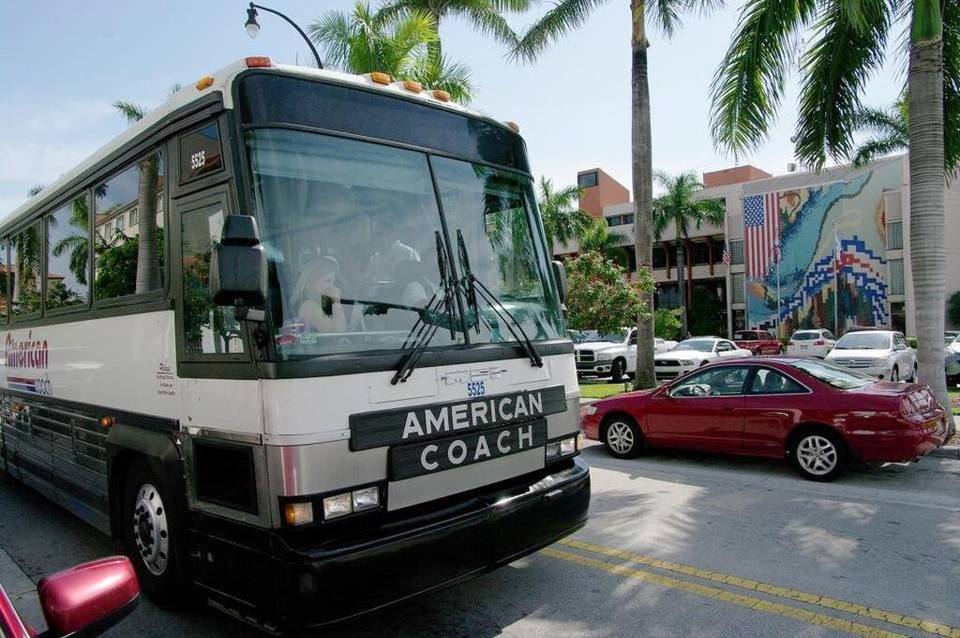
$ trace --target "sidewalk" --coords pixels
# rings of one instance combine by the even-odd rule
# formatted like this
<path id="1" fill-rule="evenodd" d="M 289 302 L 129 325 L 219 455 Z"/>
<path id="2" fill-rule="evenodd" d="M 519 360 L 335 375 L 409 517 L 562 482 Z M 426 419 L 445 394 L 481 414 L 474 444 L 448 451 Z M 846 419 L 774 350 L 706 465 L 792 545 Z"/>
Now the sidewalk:
<path id="1" fill-rule="evenodd" d="M 39 602 L 36 585 L 1 547 L 0 549 L 0 583 L 24 622 L 30 627 L 38 631 L 46 629 L 46 625 Z"/>

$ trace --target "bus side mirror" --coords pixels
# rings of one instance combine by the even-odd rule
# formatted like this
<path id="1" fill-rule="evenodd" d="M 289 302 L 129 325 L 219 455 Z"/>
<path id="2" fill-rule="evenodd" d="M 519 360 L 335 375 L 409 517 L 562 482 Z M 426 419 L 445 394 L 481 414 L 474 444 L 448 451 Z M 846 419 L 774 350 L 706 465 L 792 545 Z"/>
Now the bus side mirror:
<path id="1" fill-rule="evenodd" d="M 555 260 L 551 262 L 554 278 L 556 282 L 560 298 L 561 303 L 566 303 L 568 292 L 567 278 L 564 264 L 560 261 Z"/>
<path id="2" fill-rule="evenodd" d="M 266 252 L 260 241 L 258 226 L 254 217 L 245 215 L 228 215 L 224 220 L 220 242 L 214 245 L 211 258 L 209 284 L 210 292 L 215 304 L 222 306 L 236 306 L 257 307 L 264 305 L 267 294 L 267 261 Z"/>

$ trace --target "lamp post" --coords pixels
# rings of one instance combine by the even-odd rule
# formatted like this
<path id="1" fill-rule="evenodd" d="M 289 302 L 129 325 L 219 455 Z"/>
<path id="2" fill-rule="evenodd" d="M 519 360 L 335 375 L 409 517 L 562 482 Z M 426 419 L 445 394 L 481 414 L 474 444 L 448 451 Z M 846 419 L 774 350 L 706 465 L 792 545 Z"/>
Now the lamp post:
<path id="1" fill-rule="evenodd" d="M 257 21 L 258 9 L 277 15 L 293 26 L 306 42 L 314 57 L 319 69 L 323 69 L 324 66 L 318 53 L 312 42 L 300 27 L 291 19 L 278 11 L 250 2 L 247 11 L 247 20 L 245 24 L 245 28 L 250 38 L 253 39 L 259 34 L 260 26 Z"/>

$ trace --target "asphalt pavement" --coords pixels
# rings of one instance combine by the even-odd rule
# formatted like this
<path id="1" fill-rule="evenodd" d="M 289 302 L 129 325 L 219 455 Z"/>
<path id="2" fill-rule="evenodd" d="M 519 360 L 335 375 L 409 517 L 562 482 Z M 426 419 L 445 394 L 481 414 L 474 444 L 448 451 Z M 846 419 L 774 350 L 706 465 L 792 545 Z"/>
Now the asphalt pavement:
<path id="1" fill-rule="evenodd" d="M 928 457 L 917 463 L 853 471 L 832 484 L 816 484 L 799 479 L 786 463 L 704 455 L 659 452 L 634 460 L 613 460 L 596 444 L 583 451 L 594 470 L 591 523 L 573 537 L 476 580 L 314 633 L 331 636 L 527 636 L 531 637 L 684 636 L 960 636 L 960 460 Z M 30 610 L 29 584 L 47 573 L 118 551 L 109 539 L 32 491 L 3 477 L 0 481 L 0 567 L 0 579 L 22 571 L 17 605 Z M 264 635 L 212 610 L 166 613 L 145 600 L 130 618 L 107 634 L 111 636 L 256 636 Z"/>

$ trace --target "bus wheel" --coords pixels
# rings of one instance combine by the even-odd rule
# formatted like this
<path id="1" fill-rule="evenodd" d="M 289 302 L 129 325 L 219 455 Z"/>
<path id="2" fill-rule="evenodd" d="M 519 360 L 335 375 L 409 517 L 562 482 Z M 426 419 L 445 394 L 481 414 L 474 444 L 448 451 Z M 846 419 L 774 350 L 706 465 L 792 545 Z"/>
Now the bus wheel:
<path id="1" fill-rule="evenodd" d="M 125 549 L 133 564 L 143 591 L 162 607 L 178 606 L 184 593 L 178 574 L 176 543 L 180 542 L 178 522 L 173 507 L 173 495 L 166 491 L 163 484 L 144 461 L 133 461 L 125 480 L 123 534 Z"/>

